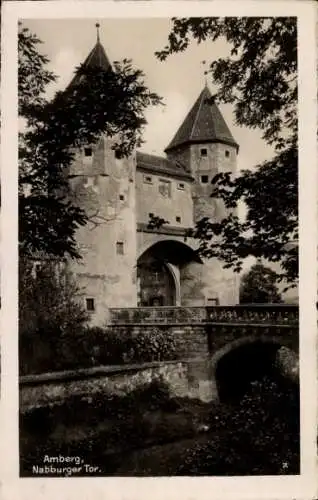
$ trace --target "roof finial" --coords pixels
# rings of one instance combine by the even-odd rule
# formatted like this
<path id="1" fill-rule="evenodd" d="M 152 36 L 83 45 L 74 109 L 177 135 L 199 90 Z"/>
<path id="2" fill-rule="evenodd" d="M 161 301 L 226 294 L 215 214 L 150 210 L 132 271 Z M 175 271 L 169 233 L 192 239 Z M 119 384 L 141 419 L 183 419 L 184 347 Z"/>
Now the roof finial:
<path id="1" fill-rule="evenodd" d="M 101 24 L 97 23 L 95 25 L 97 29 L 97 43 L 100 43 L 100 39 L 99 32 L 100 25 Z"/>
<path id="2" fill-rule="evenodd" d="M 201 61 L 202 64 L 204 69 L 204 79 L 206 89 L 208 87 L 207 83 L 207 79 L 208 71 L 206 69 L 206 60 Z"/>

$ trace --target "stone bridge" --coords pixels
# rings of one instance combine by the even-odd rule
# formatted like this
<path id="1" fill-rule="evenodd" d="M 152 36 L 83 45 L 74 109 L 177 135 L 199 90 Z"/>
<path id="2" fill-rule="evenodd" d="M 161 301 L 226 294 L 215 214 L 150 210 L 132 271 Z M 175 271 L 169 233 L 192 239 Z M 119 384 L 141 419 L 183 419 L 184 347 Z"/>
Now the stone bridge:
<path id="1" fill-rule="evenodd" d="M 155 307 L 116 309 L 110 309 L 110 327 L 119 330 L 129 327 L 136 336 L 142 331 L 167 330 L 173 333 L 177 341 L 179 358 L 188 361 L 190 378 L 193 384 L 202 386 L 202 391 L 224 400 L 239 396 L 243 393 L 247 383 L 271 371 L 278 352 L 282 346 L 286 348 L 296 360 L 299 347 L 299 321 L 298 306 L 281 304 L 265 305 L 251 305 L 198 307 Z"/>

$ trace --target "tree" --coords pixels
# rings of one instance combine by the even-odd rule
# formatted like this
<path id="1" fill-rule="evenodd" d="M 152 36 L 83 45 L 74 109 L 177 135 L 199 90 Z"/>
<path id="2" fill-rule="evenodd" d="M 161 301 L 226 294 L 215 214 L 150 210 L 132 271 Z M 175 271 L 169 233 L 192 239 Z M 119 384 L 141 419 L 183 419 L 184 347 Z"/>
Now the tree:
<path id="1" fill-rule="evenodd" d="M 277 279 L 285 279 L 291 287 L 296 285 L 298 278 L 298 244 L 290 244 L 298 241 L 298 162 L 297 139 L 297 27 L 296 18 L 289 17 L 247 18 L 173 18 L 167 46 L 155 54 L 162 61 L 172 54 L 186 50 L 192 39 L 198 43 L 208 40 L 212 42 L 222 38 L 229 42 L 229 56 L 209 63 L 207 72 L 218 87 L 216 98 L 222 102 L 233 104 L 236 125 L 261 129 L 263 139 L 275 149 L 273 159 L 256 166 L 254 171 L 242 171 L 237 177 L 225 172 L 217 174 L 213 180 L 213 196 L 222 200 L 227 208 L 232 209 L 240 202 L 244 202 L 248 213 L 243 221 L 232 213 L 218 223 L 213 223 L 207 218 L 201 220 L 189 234 L 199 240 L 201 256 L 216 257 L 224 262 L 224 267 L 233 269 L 237 272 L 241 271 L 243 262 L 247 256 L 262 257 L 270 261 L 280 263 L 281 269 Z"/>
<path id="2" fill-rule="evenodd" d="M 26 28 L 20 25 L 18 40 L 19 67 L 18 72 L 18 93 L 19 115 L 26 124 L 19 137 L 19 233 L 20 255 L 29 256 L 36 252 L 42 252 L 60 257 L 69 256 L 76 258 L 80 257 L 76 243 L 75 235 L 77 228 L 87 223 L 88 215 L 81 208 L 74 205 L 67 195 L 67 171 L 73 160 L 76 149 L 88 144 L 95 144 L 103 133 L 114 139 L 114 149 L 118 157 L 127 156 L 142 142 L 142 132 L 146 123 L 144 112 L 148 105 L 155 105 L 162 101 L 157 95 L 149 91 L 143 82 L 143 74 L 140 70 L 134 69 L 130 60 L 114 63 L 113 68 L 107 71 L 97 67 L 88 68 L 82 65 L 76 70 L 79 76 L 76 86 L 70 86 L 63 92 L 58 92 L 50 102 L 44 96 L 48 84 L 56 80 L 56 76 L 47 69 L 48 59 L 39 52 L 40 40 Z"/>
<path id="3" fill-rule="evenodd" d="M 273 270 L 258 263 L 257 263 L 242 277 L 240 287 L 240 303 L 275 303 L 282 302 L 281 296 L 276 285 L 276 274 Z"/>
<path id="4" fill-rule="evenodd" d="M 36 264 L 29 259 L 20 258 L 19 268 L 19 350 L 20 368 L 22 373 L 47 371 L 58 368 L 63 362 L 65 355 L 65 350 L 68 346 L 70 339 L 74 339 L 73 344 L 80 339 L 89 319 L 86 311 L 80 301 L 80 291 L 64 263 L 58 262 L 54 259 L 42 260 L 42 264 Z M 73 345 L 73 357 L 79 355 Z"/>

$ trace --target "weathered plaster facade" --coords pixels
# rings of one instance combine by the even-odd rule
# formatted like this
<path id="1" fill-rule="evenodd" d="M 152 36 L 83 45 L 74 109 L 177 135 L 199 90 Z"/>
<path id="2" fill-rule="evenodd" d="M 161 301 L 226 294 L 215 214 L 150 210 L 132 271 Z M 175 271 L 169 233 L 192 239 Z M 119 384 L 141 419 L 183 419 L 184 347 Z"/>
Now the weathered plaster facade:
<path id="1" fill-rule="evenodd" d="M 219 172 L 235 172 L 238 147 L 207 87 L 205 87 L 166 150 L 166 156 L 154 156 L 136 151 L 130 158 L 120 160 L 116 159 L 111 140 L 103 136 L 95 147 L 88 146 L 77 152 L 76 159 L 70 173 L 70 193 L 74 201 L 87 211 L 91 221 L 77 232 L 77 239 L 83 260 L 69 264 L 81 288 L 83 301 L 90 312 L 93 324 L 106 324 L 108 307 L 127 307 L 159 305 L 203 305 L 216 303 L 226 305 L 238 303 L 238 280 L 232 272 L 224 270 L 216 259 L 204 261 L 196 256 L 197 241 L 185 237 L 185 230 L 194 226 L 195 222 L 204 216 L 219 222 L 226 214 L 225 206 L 211 198 L 213 177 Z M 99 41 L 87 60 L 87 64 L 98 61 L 109 69 L 109 62 Z M 148 225 L 151 215 L 162 217 L 166 222 L 161 228 L 149 229 Z M 99 53 L 94 58 L 94 50 Z"/>

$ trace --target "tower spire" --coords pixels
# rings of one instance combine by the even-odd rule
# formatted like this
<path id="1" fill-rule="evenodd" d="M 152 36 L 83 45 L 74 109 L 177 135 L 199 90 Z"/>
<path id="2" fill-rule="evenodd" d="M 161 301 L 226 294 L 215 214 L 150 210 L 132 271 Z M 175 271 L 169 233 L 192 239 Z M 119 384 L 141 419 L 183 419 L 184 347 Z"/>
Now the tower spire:
<path id="1" fill-rule="evenodd" d="M 100 36 L 99 32 L 100 24 L 98 23 L 95 24 L 97 31 L 97 43 L 100 43 Z"/>

